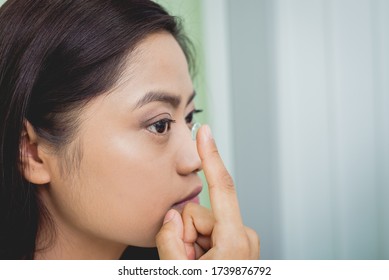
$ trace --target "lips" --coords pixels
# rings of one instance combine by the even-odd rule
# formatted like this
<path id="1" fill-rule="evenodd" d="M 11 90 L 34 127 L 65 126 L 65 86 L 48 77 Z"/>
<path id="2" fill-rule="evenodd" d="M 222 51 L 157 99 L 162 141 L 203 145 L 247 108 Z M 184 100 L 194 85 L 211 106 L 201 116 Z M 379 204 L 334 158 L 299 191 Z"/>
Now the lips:
<path id="1" fill-rule="evenodd" d="M 199 188 L 198 186 L 195 190 L 182 200 L 174 204 L 172 207 L 173 208 L 179 211 L 183 211 L 182 210 L 186 204 L 190 202 L 194 203 L 199 204 L 199 198 L 198 196 L 202 190 L 202 189 L 201 185 Z"/>

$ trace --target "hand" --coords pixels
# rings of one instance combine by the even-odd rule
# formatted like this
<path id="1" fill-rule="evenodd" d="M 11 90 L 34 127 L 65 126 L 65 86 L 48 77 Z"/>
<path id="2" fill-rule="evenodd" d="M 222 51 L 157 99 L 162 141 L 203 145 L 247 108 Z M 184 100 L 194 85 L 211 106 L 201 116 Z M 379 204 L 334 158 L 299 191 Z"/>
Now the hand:
<path id="1" fill-rule="evenodd" d="M 190 204 L 186 205 L 181 216 L 177 211 L 172 209 L 168 211 L 165 217 L 163 226 L 157 236 L 156 241 L 160 259 L 258 259 L 260 249 L 258 236 L 253 230 L 244 226 L 241 217 L 235 187 L 232 179 L 225 167 L 220 157 L 214 140 L 208 126 L 202 126 L 199 131 L 197 137 L 197 145 L 203 168 L 208 184 L 212 211 L 195 204 Z"/>

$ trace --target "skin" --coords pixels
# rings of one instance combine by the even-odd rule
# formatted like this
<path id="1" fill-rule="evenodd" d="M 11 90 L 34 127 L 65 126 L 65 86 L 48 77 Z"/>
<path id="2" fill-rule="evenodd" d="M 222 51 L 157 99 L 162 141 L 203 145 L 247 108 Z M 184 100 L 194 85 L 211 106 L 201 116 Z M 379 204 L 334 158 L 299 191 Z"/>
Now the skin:
<path id="1" fill-rule="evenodd" d="M 260 246 L 258 237 L 255 231 L 243 225 L 242 219 L 240 214 L 239 205 L 235 188 L 232 178 L 226 169 L 219 154 L 217 147 L 209 127 L 206 125 L 201 127 L 197 136 L 197 145 L 203 168 L 208 184 L 212 210 L 209 210 L 197 205 L 190 203 L 186 205 L 181 216 L 176 210 L 172 209 L 166 214 L 163 226 L 157 237 L 157 242 L 160 258 L 166 259 L 259 259 Z"/>
<path id="2" fill-rule="evenodd" d="M 158 246 L 161 259 L 186 258 L 231 258 L 231 254 L 223 254 L 228 247 L 223 246 L 231 238 L 222 231 L 230 232 L 244 241 L 238 244 L 244 253 L 240 258 L 259 258 L 259 239 L 242 224 L 234 188 L 219 157 L 211 150 L 216 148 L 206 129 L 200 129 L 197 145 L 191 138 L 191 124 L 188 119 L 195 108 L 193 100 L 193 87 L 184 53 L 173 37 L 166 33 L 157 33 L 147 37 L 128 60 L 128 65 L 123 74 L 120 83 L 109 93 L 95 98 L 80 113 L 81 124 L 77 137 L 67 149 L 71 153 L 78 149 L 82 155 L 79 167 L 68 176 L 61 169 L 61 156 L 50 149 L 36 134 L 32 126 L 27 121 L 23 132 L 24 174 L 27 180 L 39 185 L 39 196 L 48 209 L 56 227 L 54 244 L 36 252 L 37 259 L 117 259 L 128 244 L 138 246 Z M 201 190 L 202 184 L 197 172 L 203 167 L 210 184 L 210 194 L 213 212 L 193 203 L 178 203 L 193 197 Z M 164 101 L 140 102 L 150 91 L 164 96 L 175 97 Z M 43 224 L 38 236 L 38 247 L 44 243 L 47 228 Z M 167 119 L 175 120 L 169 125 L 162 121 Z M 166 128 L 161 134 L 161 126 Z M 213 253 L 212 248 L 219 248 Z"/>

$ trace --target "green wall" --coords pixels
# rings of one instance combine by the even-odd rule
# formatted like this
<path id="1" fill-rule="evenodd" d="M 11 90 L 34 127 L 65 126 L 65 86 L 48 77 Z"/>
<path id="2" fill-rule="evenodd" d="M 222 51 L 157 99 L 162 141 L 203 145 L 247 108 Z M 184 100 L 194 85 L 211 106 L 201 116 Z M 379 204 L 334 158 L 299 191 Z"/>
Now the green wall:
<path id="1" fill-rule="evenodd" d="M 195 61 L 197 72 L 194 78 L 194 83 L 197 93 L 196 104 L 198 108 L 205 109 L 206 103 L 205 93 L 206 89 L 204 65 L 203 38 L 202 33 L 201 0 L 154 0 L 168 10 L 171 15 L 179 17 L 182 21 L 185 32 L 192 42 L 193 42 L 195 50 Z M 203 123 L 206 122 L 206 111 L 198 117 L 198 121 Z"/>

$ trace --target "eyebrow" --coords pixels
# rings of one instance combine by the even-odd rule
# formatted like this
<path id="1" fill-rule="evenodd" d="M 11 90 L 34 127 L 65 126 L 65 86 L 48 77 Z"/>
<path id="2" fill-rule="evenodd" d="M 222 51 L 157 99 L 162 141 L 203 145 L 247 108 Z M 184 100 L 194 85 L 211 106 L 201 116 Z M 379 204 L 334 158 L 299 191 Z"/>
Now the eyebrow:
<path id="1" fill-rule="evenodd" d="M 142 107 L 150 103 L 155 102 L 162 102 L 170 105 L 175 109 L 177 109 L 181 102 L 181 97 L 165 92 L 151 91 L 144 95 L 136 104 L 133 109 L 134 110 Z M 196 95 L 196 94 L 195 90 L 193 92 L 189 98 L 186 105 L 187 105 L 192 102 L 192 101 Z"/>

